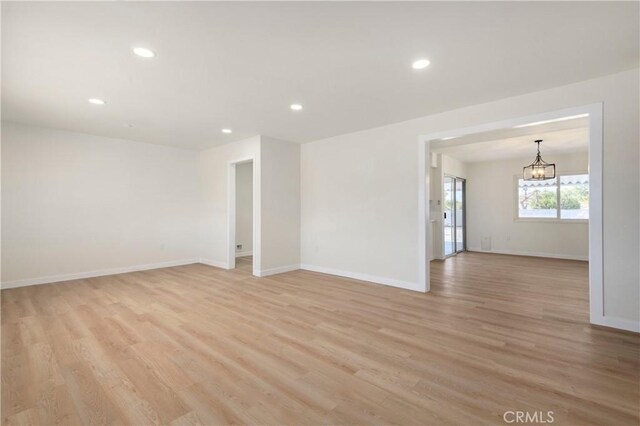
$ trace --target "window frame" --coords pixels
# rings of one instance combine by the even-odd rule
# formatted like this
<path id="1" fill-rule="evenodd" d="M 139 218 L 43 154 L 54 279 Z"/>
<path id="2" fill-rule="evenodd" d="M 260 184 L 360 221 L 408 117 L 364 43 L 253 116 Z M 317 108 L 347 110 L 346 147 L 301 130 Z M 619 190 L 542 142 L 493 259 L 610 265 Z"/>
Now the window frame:
<path id="1" fill-rule="evenodd" d="M 556 218 L 530 217 L 519 217 L 519 180 L 522 179 L 522 174 L 514 175 L 513 208 L 513 212 L 514 222 L 532 222 L 555 223 L 587 224 L 589 219 L 566 219 L 561 218 L 561 190 L 560 179 L 562 176 L 581 175 L 589 175 L 589 171 L 580 171 L 560 172 L 556 171 L 557 188 L 556 195 L 557 201 L 556 214 Z M 589 181 L 589 189 L 591 189 L 590 180 Z M 589 198 L 591 195 L 591 191 L 589 191 Z"/>

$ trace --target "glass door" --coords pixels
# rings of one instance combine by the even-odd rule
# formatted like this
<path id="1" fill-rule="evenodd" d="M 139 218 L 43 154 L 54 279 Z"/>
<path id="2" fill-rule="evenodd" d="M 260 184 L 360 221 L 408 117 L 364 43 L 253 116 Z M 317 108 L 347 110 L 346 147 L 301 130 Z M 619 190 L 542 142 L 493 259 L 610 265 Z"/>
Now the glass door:
<path id="1" fill-rule="evenodd" d="M 455 235 L 454 229 L 455 227 L 454 217 L 455 213 L 455 178 L 444 176 L 443 206 L 444 214 L 443 212 L 444 234 L 444 255 L 447 256 L 452 255 L 456 251 L 454 234 Z"/>
<path id="2" fill-rule="evenodd" d="M 455 233 L 455 251 L 460 252 L 465 250 L 465 198 L 465 179 L 456 178 L 455 181 Z"/>
<path id="3" fill-rule="evenodd" d="M 443 199 L 443 223 L 444 257 L 466 250 L 465 207 L 465 198 L 466 188 L 464 179 L 448 176 L 444 176 Z"/>

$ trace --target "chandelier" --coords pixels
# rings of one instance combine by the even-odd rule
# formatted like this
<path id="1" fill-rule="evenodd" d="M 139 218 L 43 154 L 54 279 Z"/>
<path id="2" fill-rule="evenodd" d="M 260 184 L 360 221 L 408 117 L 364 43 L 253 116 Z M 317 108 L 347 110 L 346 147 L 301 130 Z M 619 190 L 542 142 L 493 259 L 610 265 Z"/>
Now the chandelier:
<path id="1" fill-rule="evenodd" d="M 534 181 L 554 179 L 555 177 L 555 164 L 547 163 L 542 160 L 540 152 L 540 143 L 544 140 L 536 140 L 535 142 L 537 145 L 537 154 L 534 162 L 527 166 L 523 167 L 523 179 L 526 181 Z"/>

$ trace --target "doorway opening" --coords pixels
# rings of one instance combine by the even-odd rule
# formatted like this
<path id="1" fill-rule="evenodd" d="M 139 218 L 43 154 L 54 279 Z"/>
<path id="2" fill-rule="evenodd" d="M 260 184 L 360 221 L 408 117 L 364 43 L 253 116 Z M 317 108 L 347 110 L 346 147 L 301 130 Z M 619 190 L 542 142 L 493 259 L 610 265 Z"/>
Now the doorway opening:
<path id="1" fill-rule="evenodd" d="M 235 213 L 236 217 L 235 226 L 236 230 L 235 235 L 235 255 L 236 263 L 235 268 L 243 270 L 252 273 L 253 252 L 253 161 L 236 164 L 236 208 Z"/>
<path id="2" fill-rule="evenodd" d="M 466 180 L 463 178 L 445 175 L 444 177 L 443 196 L 443 252 L 445 257 L 452 256 L 457 254 L 466 250 L 466 225 L 465 221 L 466 205 L 465 201 L 466 197 Z"/>
<path id="3" fill-rule="evenodd" d="M 500 281 L 489 276 L 499 270 L 505 271 L 504 281 L 525 286 L 529 277 L 537 277 L 531 288 L 539 292 L 542 300 L 563 289 L 561 280 L 551 272 L 558 268 L 565 268 L 569 277 L 575 278 L 577 311 L 593 324 L 607 325 L 611 321 L 604 315 L 602 189 L 602 104 L 598 103 L 426 135 L 420 139 L 420 260 L 419 269 L 425 291 L 431 290 L 431 259 L 442 259 L 432 267 L 440 273 L 467 274 L 471 288 L 479 282 L 489 285 Z M 445 227 L 441 225 L 444 203 L 445 173 L 434 173 L 442 164 L 444 155 L 468 164 L 467 172 L 447 171 L 449 178 L 461 177 L 464 181 L 463 220 L 461 242 L 466 251 L 462 256 L 445 257 Z M 541 147 L 542 157 L 550 163 L 557 163 L 558 172 L 553 179 L 530 183 L 522 171 L 536 156 L 536 139 L 545 139 Z M 453 221 L 448 224 L 450 235 L 447 253 L 457 252 L 458 230 L 455 225 L 455 206 L 449 206 Z M 435 288 L 451 290 L 462 275 L 433 277 Z M 513 138 L 523 138 L 519 153 L 504 155 L 512 149 Z M 486 277 L 478 276 L 477 266 L 491 264 Z M 505 161 L 502 169 L 484 166 L 483 162 Z M 455 201 L 455 181 L 449 181 L 449 191 Z M 524 292 L 514 292 L 516 299 Z M 439 188 L 441 192 L 441 199 L 435 193 Z M 520 279 L 517 274 L 527 270 Z M 456 289 L 465 292 L 463 285 Z M 488 212 L 480 212 L 486 207 Z"/>
<path id="4" fill-rule="evenodd" d="M 227 269 L 235 269 L 253 274 L 257 271 L 256 264 L 259 249 L 256 244 L 256 231 L 255 170 L 253 158 L 248 158 L 229 163 L 228 188 L 228 242 Z"/>

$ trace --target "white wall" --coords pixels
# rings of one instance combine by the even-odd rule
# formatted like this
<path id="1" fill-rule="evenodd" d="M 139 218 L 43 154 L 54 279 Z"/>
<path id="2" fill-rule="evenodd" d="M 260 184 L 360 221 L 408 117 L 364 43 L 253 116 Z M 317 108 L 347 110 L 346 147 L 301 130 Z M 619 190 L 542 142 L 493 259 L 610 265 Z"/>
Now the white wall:
<path id="1" fill-rule="evenodd" d="M 246 256 L 252 254 L 253 245 L 253 162 L 239 164 L 236 167 L 236 238 L 235 245 L 242 244 L 242 249 L 236 249 L 236 256 Z"/>
<path id="2" fill-rule="evenodd" d="M 229 163 L 253 157 L 255 202 L 258 207 L 256 217 L 256 247 L 253 247 L 255 274 L 261 276 L 299 268 L 300 245 L 300 145 L 269 138 L 254 137 L 200 152 L 3 122 L 2 131 L 2 240 L 3 288 L 24 285 L 200 261 L 219 267 L 229 266 L 228 213 L 228 191 Z M 238 165 L 240 192 L 250 176 Z M 238 237 L 251 248 L 252 239 L 241 231 Z M 261 246 L 267 253 L 261 260 Z"/>
<path id="3" fill-rule="evenodd" d="M 197 180 L 195 152 L 149 144 L 3 122 L 2 127 L 2 277 L 3 287 L 68 279 L 89 274 L 118 272 L 146 265 L 151 266 L 189 262 L 197 258 L 196 227 L 199 194 L 194 184 Z"/>
<path id="4" fill-rule="evenodd" d="M 430 167 L 428 168 L 430 175 L 429 183 L 430 187 L 429 196 L 430 223 L 427 225 L 431 227 L 431 244 L 428 245 L 429 251 L 427 258 L 431 260 L 443 258 L 443 250 L 442 207 L 443 180 L 442 158 L 442 154 L 436 153 L 432 153 Z"/>
<path id="5" fill-rule="evenodd" d="M 253 157 L 254 161 L 256 198 L 256 242 L 258 249 L 253 247 L 255 274 L 261 276 L 298 268 L 300 260 L 300 145 L 258 136 L 200 152 L 10 123 L 2 123 L 2 240 L 3 288 L 169 265 L 201 261 L 221 268 L 229 265 L 228 206 L 229 163 Z M 250 176 L 238 165 L 240 192 Z M 238 237 L 251 249 L 252 239 L 241 231 Z M 262 220 L 269 226 L 264 232 L 260 232 Z M 267 252 L 263 261 L 260 246 Z M 268 196 L 261 202 L 260 193 Z M 262 173 L 260 163 L 266 164 Z M 246 196 L 237 201 L 246 202 Z"/>
<path id="6" fill-rule="evenodd" d="M 298 269 L 300 261 L 300 145 L 262 136 L 261 141 L 261 215 L 262 225 L 261 229 L 262 255 L 262 266 L 261 275 L 265 275 L 290 270 Z"/>
<path id="7" fill-rule="evenodd" d="M 481 237 L 491 237 L 491 252 L 584 260 L 588 260 L 589 249 L 588 240 L 588 223 L 565 222 L 517 221 L 516 217 L 515 196 L 515 176 L 521 176 L 523 165 L 531 163 L 531 158 L 518 159 L 489 162 L 468 163 L 466 168 L 467 172 L 467 245 L 469 250 L 481 251 Z M 558 173 L 586 173 L 588 168 L 588 152 L 579 152 L 571 155 L 560 155 L 544 154 L 544 160 L 556 164 Z"/>
<path id="8" fill-rule="evenodd" d="M 417 263 L 417 177 L 417 142 L 420 131 L 397 124 L 302 145 L 301 158 L 302 175 L 301 262 L 304 268 L 342 275 L 347 275 L 376 282 L 418 290 Z"/>
<path id="9" fill-rule="evenodd" d="M 604 286 L 605 316 L 637 322 L 640 314 L 640 293 L 638 261 L 640 255 L 638 211 L 640 207 L 639 160 L 639 71 L 634 70 L 565 86 L 429 116 L 404 122 L 309 143 L 302 146 L 302 236 L 301 251 L 302 263 L 315 269 L 367 277 L 378 282 L 419 289 L 418 248 L 418 138 L 422 135 L 598 102 L 604 102 Z"/>
<path id="10" fill-rule="evenodd" d="M 466 179 L 468 174 L 467 169 L 467 163 L 461 161 L 457 159 L 444 154 L 441 155 L 442 163 L 442 169 L 443 175 L 445 175 L 462 178 Z"/>

